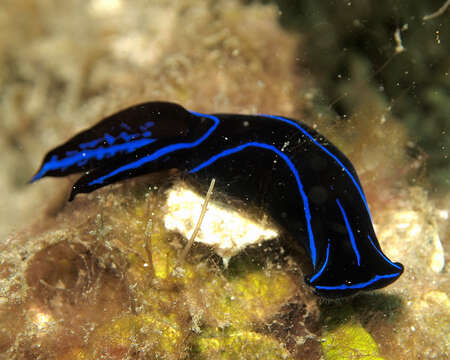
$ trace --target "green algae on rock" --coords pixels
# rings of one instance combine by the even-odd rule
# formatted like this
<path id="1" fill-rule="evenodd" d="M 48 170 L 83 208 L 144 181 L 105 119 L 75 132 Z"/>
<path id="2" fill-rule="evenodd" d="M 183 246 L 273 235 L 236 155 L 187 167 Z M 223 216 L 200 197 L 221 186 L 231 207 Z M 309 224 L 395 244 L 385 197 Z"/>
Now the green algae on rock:
<path id="1" fill-rule="evenodd" d="M 183 343 L 188 334 L 181 331 L 182 329 L 177 322 L 176 314 L 165 314 L 160 312 L 150 313 L 152 312 L 139 315 L 131 315 L 129 314 L 117 317 L 109 323 L 95 329 L 89 341 L 88 348 L 92 345 L 90 350 L 92 360 L 113 355 L 117 356 L 121 351 L 123 355 L 135 352 L 139 352 L 147 356 L 160 357 L 166 359 L 178 359 L 183 352 Z"/>
<path id="2" fill-rule="evenodd" d="M 308 309 L 314 309 L 315 299 L 291 273 L 300 271 L 292 259 L 269 259 L 262 250 L 259 260 L 244 254 L 231 262 L 229 268 L 225 271 L 217 266 L 213 256 L 206 248 L 194 248 L 186 261 L 180 260 L 179 254 L 183 244 L 176 234 L 165 231 L 163 224 L 165 193 L 163 186 L 160 191 L 144 192 L 142 184 L 128 185 L 129 191 L 102 191 L 68 205 L 42 229 L 33 228 L 32 233 L 17 235 L 2 250 L 2 260 L 8 260 L 15 277 L 1 277 L 2 288 L 10 290 L 2 295 L 6 299 L 0 306 L 3 314 L 8 308 L 14 317 L 2 316 L 2 326 L 12 329 L 5 339 L 5 352 L 12 358 L 26 358 L 30 352 L 36 357 L 74 359 L 97 359 L 102 357 L 122 359 L 155 356 L 167 359 L 214 358 L 216 351 L 230 353 L 241 352 L 247 359 L 253 359 L 256 353 L 272 358 L 291 358 L 281 338 L 260 330 L 295 299 L 309 305 Z M 311 321 L 317 320 L 315 311 L 308 314 Z M 13 326 L 17 318 L 21 319 L 21 326 Z M 150 233 L 148 228 L 149 219 L 152 224 Z"/>
<path id="3" fill-rule="evenodd" d="M 205 282 L 203 286 L 205 290 L 202 297 L 197 299 L 199 305 L 205 309 L 205 322 L 212 327 L 226 327 L 231 326 L 243 329 L 251 329 L 255 323 L 262 322 L 277 313 L 280 308 L 286 303 L 286 299 L 292 299 L 296 293 L 298 286 L 288 273 L 284 271 L 275 270 L 251 270 L 251 272 L 245 271 L 247 264 L 241 264 L 244 270 L 241 275 L 229 278 L 213 278 Z M 190 298 L 195 299 L 195 294 L 192 294 Z"/>
<path id="4" fill-rule="evenodd" d="M 324 354 L 325 360 L 363 359 L 368 360 L 384 360 L 386 359 L 380 356 L 377 344 L 367 331 L 360 324 L 347 324 L 336 328 L 325 335 L 323 340 L 322 347 Z"/>
<path id="5" fill-rule="evenodd" d="M 193 350 L 198 356 L 197 360 L 223 360 L 244 359 L 248 360 L 267 359 L 272 359 L 289 360 L 293 359 L 287 350 L 279 343 L 270 337 L 249 331 L 234 331 L 230 329 L 226 331 L 217 331 L 208 333 L 203 335 L 198 339 L 196 348 Z"/>

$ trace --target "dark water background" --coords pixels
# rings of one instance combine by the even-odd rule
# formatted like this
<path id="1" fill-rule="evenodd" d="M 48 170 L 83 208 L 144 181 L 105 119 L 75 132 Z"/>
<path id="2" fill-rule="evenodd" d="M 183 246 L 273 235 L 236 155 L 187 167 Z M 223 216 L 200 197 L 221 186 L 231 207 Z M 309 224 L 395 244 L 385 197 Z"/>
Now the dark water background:
<path id="1" fill-rule="evenodd" d="M 365 0 L 359 1 L 272 0 L 263 3 L 276 3 L 280 10 L 280 22 L 286 29 L 306 35 L 307 51 L 304 46 L 299 53 L 299 66 L 308 68 L 321 85 L 324 101 L 345 120 L 344 116 L 354 114 L 355 104 L 359 102 L 358 81 L 353 70 L 356 63 L 362 63 L 367 69 L 371 86 L 378 88 L 396 119 L 406 125 L 412 142 L 408 150 L 413 157 L 425 155 L 428 176 L 434 192 L 446 192 L 450 183 L 450 162 L 449 158 L 450 138 L 450 45 L 450 19 L 448 10 L 442 14 L 430 19 L 425 18 L 444 5 L 444 0 L 416 1 Z M 404 50 L 396 53 L 396 41 L 394 35 L 398 30 Z"/>

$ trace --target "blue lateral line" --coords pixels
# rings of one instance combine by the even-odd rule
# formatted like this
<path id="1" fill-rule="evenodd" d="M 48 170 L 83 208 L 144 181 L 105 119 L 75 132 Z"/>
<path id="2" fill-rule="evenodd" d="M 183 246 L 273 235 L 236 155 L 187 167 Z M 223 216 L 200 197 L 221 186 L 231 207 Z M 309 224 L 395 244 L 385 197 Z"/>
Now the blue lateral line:
<path id="1" fill-rule="evenodd" d="M 236 147 L 225 150 L 213 156 L 208 160 L 188 172 L 190 173 L 194 173 L 210 165 L 219 159 L 240 151 L 248 147 L 257 147 L 270 150 L 274 152 L 284 160 L 287 164 L 294 175 L 297 183 L 300 194 L 303 200 L 303 202 L 307 224 L 309 240 L 309 245 L 312 261 L 315 269 L 317 258 L 314 237 L 311 225 L 311 217 L 307 195 L 304 191 L 298 172 L 294 165 L 287 155 L 282 152 L 277 148 L 275 146 L 264 143 L 250 142 L 249 143 L 243 144 Z"/>
<path id="2" fill-rule="evenodd" d="M 212 115 L 199 113 L 192 111 L 190 111 L 193 115 L 201 117 L 205 117 L 213 120 L 214 122 L 213 126 L 203 135 L 197 140 L 193 142 L 189 143 L 182 143 L 172 144 L 162 148 L 150 154 L 135 161 L 118 168 L 110 173 L 103 176 L 90 182 L 88 185 L 101 184 L 105 180 L 120 173 L 137 168 L 147 163 L 155 160 L 169 153 L 179 150 L 191 148 L 198 146 L 200 144 L 210 136 L 212 132 L 216 129 L 220 121 L 217 117 Z"/>
<path id="3" fill-rule="evenodd" d="M 368 204 L 361 187 L 351 173 L 338 158 L 322 145 L 310 134 L 297 123 L 285 118 L 273 115 L 260 114 L 260 116 L 263 116 L 276 119 L 292 125 L 298 129 L 312 141 L 316 145 L 322 150 L 330 156 L 341 166 L 351 179 L 358 191 L 360 196 L 364 203 L 370 218 L 372 221 L 372 217 L 369 209 Z"/>
<path id="4" fill-rule="evenodd" d="M 330 241 L 328 238 L 328 242 L 326 254 L 326 258 L 324 263 L 319 271 L 310 278 L 309 283 L 311 284 L 315 281 L 321 276 L 327 265 L 329 259 Z"/>
<path id="5" fill-rule="evenodd" d="M 368 236 L 368 240 L 369 239 L 372 245 L 375 249 L 382 257 L 384 260 L 394 267 L 400 270 L 402 269 L 401 267 L 391 261 L 376 247 L 371 238 L 369 234 Z"/>
<path id="6" fill-rule="evenodd" d="M 392 274 L 380 275 L 375 275 L 375 277 L 370 280 L 366 282 L 349 285 L 344 284 L 336 286 L 315 286 L 316 289 L 323 290 L 339 290 L 358 289 L 362 289 L 367 287 L 379 280 L 387 278 L 392 278 L 396 277 L 400 275 L 400 273 L 396 273 Z"/>
<path id="7" fill-rule="evenodd" d="M 155 139 L 142 139 L 130 142 L 105 148 L 101 147 L 94 150 L 77 151 L 74 155 L 63 158 L 59 160 L 55 154 L 49 161 L 44 164 L 42 168 L 31 180 L 31 182 L 38 180 L 45 175 L 48 171 L 64 169 L 78 163 L 80 166 L 93 158 L 100 160 L 106 157 L 114 156 L 117 152 L 124 151 L 130 152 L 134 151 L 138 148 L 145 146 L 156 141 Z"/>
<path id="8" fill-rule="evenodd" d="M 358 250 L 356 244 L 353 232 L 351 228 L 347 217 L 345 211 L 342 206 L 338 198 L 336 201 L 338 205 L 343 216 L 344 220 L 349 236 L 351 244 L 357 259 L 358 266 L 360 266 L 360 255 Z"/>

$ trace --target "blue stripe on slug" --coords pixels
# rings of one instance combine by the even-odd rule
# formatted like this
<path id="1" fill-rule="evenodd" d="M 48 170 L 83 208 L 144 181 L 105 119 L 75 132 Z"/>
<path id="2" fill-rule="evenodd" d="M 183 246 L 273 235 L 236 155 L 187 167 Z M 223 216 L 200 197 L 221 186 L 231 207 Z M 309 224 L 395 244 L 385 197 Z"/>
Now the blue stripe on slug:
<path id="1" fill-rule="evenodd" d="M 310 283 L 310 284 L 317 280 L 322 274 L 326 267 L 328 263 L 329 258 L 330 246 L 330 242 L 328 239 L 328 243 L 326 253 L 326 257 L 324 263 L 318 272 L 311 277 L 309 281 Z"/>
<path id="2" fill-rule="evenodd" d="M 89 149 L 78 152 L 75 151 L 66 153 L 67 156 L 59 160 L 55 154 L 50 160 L 44 164 L 40 170 L 31 180 L 31 182 L 35 181 L 43 177 L 47 172 L 60 169 L 63 170 L 68 167 L 76 164 L 81 166 L 91 159 L 103 160 L 102 159 L 115 156 L 118 152 L 132 152 L 139 148 L 146 146 L 156 141 L 155 139 L 142 139 L 108 147 L 101 147 L 94 149 Z M 94 143 L 92 141 L 89 145 Z M 85 143 L 80 145 L 86 145 Z"/>
<path id="3" fill-rule="evenodd" d="M 195 173 L 210 165 L 219 159 L 243 150 L 248 147 L 256 147 L 271 150 L 283 159 L 289 167 L 293 174 L 297 183 L 298 189 L 302 198 L 306 221 L 307 221 L 307 226 L 309 241 L 309 247 L 312 263 L 316 268 L 317 260 L 316 248 L 314 240 L 314 236 L 311 225 L 311 214 L 309 208 L 308 198 L 305 192 L 297 169 L 287 155 L 274 146 L 263 143 L 251 142 L 229 149 L 225 150 L 213 156 L 193 169 L 188 172 Z"/>
<path id="4" fill-rule="evenodd" d="M 214 123 L 208 131 L 196 141 L 189 143 L 177 143 L 169 145 L 158 150 L 133 162 L 124 165 L 107 174 L 100 177 L 90 182 L 88 185 L 92 185 L 101 184 L 107 179 L 114 176 L 130 170 L 138 168 L 163 156 L 178 150 L 187 149 L 196 147 L 204 141 L 211 135 L 221 121 L 215 116 L 191 111 L 192 114 L 201 117 L 205 117 L 213 120 Z"/>
<path id="5" fill-rule="evenodd" d="M 353 232 L 350 225 L 344 209 L 343 208 L 338 198 L 336 201 L 339 207 L 345 223 L 349 236 L 352 247 L 357 259 L 358 266 L 360 266 L 360 255 L 358 250 L 356 244 Z"/>
<path id="6" fill-rule="evenodd" d="M 357 189 L 360 195 L 360 196 L 364 203 L 367 211 L 371 219 L 372 219 L 368 204 L 362 189 L 354 177 L 344 164 L 333 154 L 327 149 L 322 145 L 310 134 L 297 123 L 288 119 L 279 116 L 262 114 L 260 115 L 263 116 L 279 120 L 294 126 L 298 129 L 312 141 L 316 145 L 323 151 L 328 155 L 334 159 L 344 170 L 350 178 Z"/>
<path id="7" fill-rule="evenodd" d="M 394 267 L 400 270 L 402 270 L 402 267 L 398 265 L 397 264 L 392 262 L 377 248 L 373 242 L 371 237 L 368 234 L 368 238 L 370 242 L 375 249 L 378 253 L 383 259 Z"/>
<path id="8" fill-rule="evenodd" d="M 401 273 L 402 272 L 390 274 L 382 275 L 376 275 L 370 280 L 365 282 L 347 285 L 348 284 L 344 284 L 336 286 L 326 286 L 316 285 L 315 288 L 321 290 L 345 290 L 364 289 L 369 287 L 373 285 L 377 282 L 381 280 L 386 279 L 395 278 L 402 274 Z"/>

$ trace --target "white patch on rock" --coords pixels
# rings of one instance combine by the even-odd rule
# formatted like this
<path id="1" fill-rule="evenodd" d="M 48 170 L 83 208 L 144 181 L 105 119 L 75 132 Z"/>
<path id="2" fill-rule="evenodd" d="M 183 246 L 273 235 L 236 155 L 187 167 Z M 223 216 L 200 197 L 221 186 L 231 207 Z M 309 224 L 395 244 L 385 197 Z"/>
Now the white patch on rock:
<path id="1" fill-rule="evenodd" d="M 261 222 L 259 223 L 239 213 L 235 210 L 228 209 L 223 206 L 210 201 L 195 241 L 211 246 L 217 254 L 226 260 L 240 252 L 247 246 L 260 243 L 266 240 L 272 239 L 278 236 L 278 232 L 275 228 Z M 186 239 L 190 238 L 199 218 L 204 201 L 204 198 L 198 195 L 183 184 L 177 184 L 168 191 L 167 202 L 167 213 L 164 218 L 165 227 L 169 230 L 178 232 L 183 235 Z"/>
<path id="2" fill-rule="evenodd" d="M 97 15 L 110 15 L 115 14 L 120 11 L 123 7 L 123 5 L 122 0 L 91 0 L 89 10 L 93 13 Z"/>

